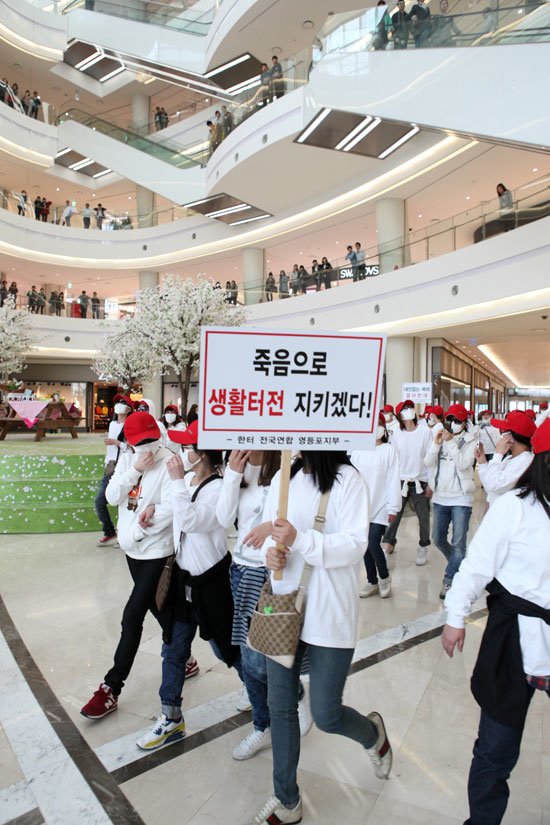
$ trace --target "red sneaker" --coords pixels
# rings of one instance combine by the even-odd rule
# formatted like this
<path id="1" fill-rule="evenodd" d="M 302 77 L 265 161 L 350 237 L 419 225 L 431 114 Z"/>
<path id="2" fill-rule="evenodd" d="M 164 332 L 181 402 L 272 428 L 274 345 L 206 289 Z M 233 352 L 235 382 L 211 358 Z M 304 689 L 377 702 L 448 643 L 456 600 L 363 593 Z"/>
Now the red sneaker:
<path id="1" fill-rule="evenodd" d="M 97 544 L 100 546 L 104 545 L 116 539 L 117 537 L 116 533 L 109 535 L 105 535 L 98 540 Z"/>
<path id="2" fill-rule="evenodd" d="M 90 719 L 100 719 L 117 709 L 118 703 L 118 698 L 114 694 L 110 687 L 102 683 L 87 704 L 83 706 L 80 712 L 84 716 Z"/>
<path id="3" fill-rule="evenodd" d="M 185 679 L 188 679 L 199 674 L 200 670 L 197 660 L 192 656 L 186 661 L 185 672 Z"/>

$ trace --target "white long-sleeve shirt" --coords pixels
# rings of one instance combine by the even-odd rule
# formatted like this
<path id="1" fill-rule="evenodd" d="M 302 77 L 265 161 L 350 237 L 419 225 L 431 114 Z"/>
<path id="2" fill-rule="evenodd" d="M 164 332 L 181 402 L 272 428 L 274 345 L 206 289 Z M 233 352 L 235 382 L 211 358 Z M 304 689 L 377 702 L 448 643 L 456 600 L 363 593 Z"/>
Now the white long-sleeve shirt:
<path id="1" fill-rule="evenodd" d="M 305 561 L 313 566 L 309 582 L 305 618 L 301 636 L 305 642 L 323 647 L 354 648 L 356 644 L 359 600 L 357 594 L 359 572 L 367 545 L 369 516 L 368 492 L 362 477 L 356 469 L 348 465 L 341 465 L 339 475 L 332 488 L 327 509 L 324 534 L 313 528 L 319 505 L 321 493 L 309 474 L 299 471 L 290 482 L 288 520 L 297 529 L 297 535 L 287 559 L 282 581 L 271 580 L 274 593 L 289 593 L 299 586 Z M 272 481 L 263 515 L 263 521 L 274 520 L 277 516 L 280 476 L 280 471 Z M 273 540 L 268 538 L 262 548 L 264 561 L 268 549 L 273 546 Z"/>
<path id="2" fill-rule="evenodd" d="M 217 519 L 216 507 L 222 486 L 222 477 L 210 482 L 201 489 L 195 502 L 190 501 L 198 485 L 190 486 L 196 474 L 188 472 L 184 478 L 175 480 L 172 487 L 173 529 L 173 539 L 176 550 L 176 561 L 179 567 L 194 576 L 204 573 L 224 558 L 227 553 L 227 542 L 225 529 Z"/>
<path id="3" fill-rule="evenodd" d="M 512 489 L 517 481 L 530 465 L 533 459 L 533 454 L 529 451 L 524 451 L 514 458 L 510 455 L 504 456 L 496 452 L 491 461 L 478 465 L 479 475 L 481 482 L 487 494 L 487 503 L 492 504 L 500 496 Z"/>
<path id="4" fill-rule="evenodd" d="M 547 410 L 543 410 L 536 416 L 535 423 L 537 427 L 540 427 L 543 422 L 547 419 L 550 413 L 550 409 L 545 409 Z"/>
<path id="5" fill-rule="evenodd" d="M 482 594 L 486 585 L 495 578 L 511 593 L 550 610 L 550 520 L 541 505 L 532 497 L 520 499 L 515 491 L 510 491 L 495 501 L 481 523 L 469 546 L 467 555 L 453 581 L 452 586 L 446 597 L 447 623 L 455 628 L 464 628 L 464 618 L 469 615 L 473 605 Z M 524 672 L 536 676 L 550 676 L 550 627 L 540 619 L 519 615 L 518 620 Z"/>
<path id="6" fill-rule="evenodd" d="M 118 440 L 123 428 L 124 423 L 117 420 L 110 422 L 108 430 L 108 437 L 114 439 Z M 119 448 L 115 445 L 108 445 L 106 450 L 105 465 L 111 461 L 116 461 L 119 455 Z"/>
<path id="7" fill-rule="evenodd" d="M 382 443 L 373 450 L 353 451 L 350 455 L 351 462 L 361 474 L 367 486 L 369 497 L 369 508 L 371 515 L 370 519 L 371 523 L 388 525 L 388 515 L 396 515 L 402 507 L 401 485 L 397 452 L 390 443 Z"/>
<path id="8" fill-rule="evenodd" d="M 244 538 L 252 529 L 262 523 L 263 511 L 270 487 L 259 486 L 258 481 L 261 470 L 261 465 L 255 466 L 248 463 L 245 468 L 244 477 L 248 486 L 240 488 L 244 475 L 234 471 L 227 465 L 224 475 L 222 489 L 216 507 L 218 521 L 226 530 L 238 517 L 238 533 L 236 542 L 233 552 L 233 559 L 237 564 L 253 567 L 262 567 L 264 563 L 261 550 L 244 544 Z"/>
<path id="9" fill-rule="evenodd" d="M 398 453 L 400 478 L 404 481 L 416 480 L 427 482 L 428 478 L 425 463 L 425 456 L 432 442 L 433 436 L 432 431 L 427 427 L 417 427 L 410 431 L 398 428 L 393 431 L 391 443 Z"/>
<path id="10" fill-rule="evenodd" d="M 118 507 L 117 535 L 121 547 L 129 557 L 141 560 L 166 557 L 173 552 L 172 529 L 172 509 L 171 505 L 172 483 L 165 464 L 172 454 L 162 446 L 155 455 L 155 465 L 142 473 L 134 467 L 136 456 L 129 452 L 122 454 L 106 489 L 106 498 L 109 503 Z M 152 527 L 142 529 L 138 523 L 139 515 L 151 504 L 155 505 Z M 128 494 L 140 481 L 141 476 L 140 490 L 136 510 L 129 510 L 127 506 Z"/>

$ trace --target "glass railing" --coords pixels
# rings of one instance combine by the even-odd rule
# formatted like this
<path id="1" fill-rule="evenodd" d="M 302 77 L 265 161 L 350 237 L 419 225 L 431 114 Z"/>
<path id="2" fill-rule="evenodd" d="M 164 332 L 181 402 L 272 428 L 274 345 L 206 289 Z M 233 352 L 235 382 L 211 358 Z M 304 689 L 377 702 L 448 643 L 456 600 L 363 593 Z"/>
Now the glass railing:
<path id="1" fill-rule="evenodd" d="M 173 142 L 165 141 L 154 141 L 133 130 L 127 129 L 77 109 L 70 109 L 59 116 L 56 121 L 56 125 L 69 121 L 75 121 L 97 132 L 145 153 L 150 157 L 160 160 L 180 169 L 192 167 L 206 163 L 208 155 L 208 150 L 198 148 L 193 154 L 187 154 L 186 149 Z"/>
<path id="2" fill-rule="evenodd" d="M 93 210 L 99 201 L 95 198 L 91 205 L 92 214 L 89 228 L 110 231 L 130 230 L 162 225 L 192 217 L 196 217 L 196 213 L 185 207 L 175 206 L 165 207 L 148 212 L 139 212 L 135 210 L 123 211 L 105 209 L 105 216 L 100 222 L 99 226 Z M 82 212 L 83 204 L 79 204 L 73 207 L 75 211 L 70 218 L 70 226 L 64 225 L 63 214 L 66 208 L 66 204 L 59 204 L 46 200 L 45 208 L 35 206 L 34 199 L 29 195 L 26 202 L 20 201 L 20 193 L 12 190 L 2 189 L 0 193 L 0 207 L 8 211 L 36 221 L 51 223 L 64 227 L 69 231 L 73 228 L 85 228 Z"/>
<path id="3" fill-rule="evenodd" d="M 142 0 L 120 0 L 73 0 L 65 6 L 63 13 L 69 13 L 76 9 L 83 9 L 138 22 L 151 24 L 198 36 L 205 36 L 208 32 L 215 14 L 215 6 L 205 10 L 194 10 L 194 2 L 165 3 L 160 0 Z"/>
<path id="4" fill-rule="evenodd" d="M 451 47 L 544 42 L 550 40 L 550 1 L 539 5 L 511 5 L 501 4 L 495 9 L 487 7 L 482 11 L 458 13 L 454 9 L 452 14 L 448 13 L 448 0 L 435 1 L 423 7 L 427 10 L 423 19 L 411 14 L 413 3 L 409 1 L 402 14 L 391 4 L 387 11 L 382 7 L 333 15 L 325 24 L 315 39 L 313 58 L 314 64 L 330 53 L 402 49 L 413 47 L 420 48 Z"/>
<path id="5" fill-rule="evenodd" d="M 405 240 L 401 238 L 365 249 L 364 270 L 344 257 L 330 259 L 330 269 L 313 273 L 311 264 L 304 265 L 304 270 L 292 289 L 291 274 L 294 266 L 299 267 L 299 263 L 290 263 L 283 267 L 288 279 L 288 294 L 281 294 L 279 290 L 279 267 L 274 269 L 275 289 L 266 289 L 265 277 L 247 286 L 247 303 L 302 295 L 333 287 L 339 287 L 377 275 L 390 275 L 393 270 L 423 262 L 457 250 L 540 219 L 550 217 L 550 176 L 519 187 L 513 191 L 513 206 L 504 209 L 495 201 L 482 202 L 466 211 L 426 227 L 410 232 Z M 316 258 L 320 265 L 323 258 L 322 248 Z"/>

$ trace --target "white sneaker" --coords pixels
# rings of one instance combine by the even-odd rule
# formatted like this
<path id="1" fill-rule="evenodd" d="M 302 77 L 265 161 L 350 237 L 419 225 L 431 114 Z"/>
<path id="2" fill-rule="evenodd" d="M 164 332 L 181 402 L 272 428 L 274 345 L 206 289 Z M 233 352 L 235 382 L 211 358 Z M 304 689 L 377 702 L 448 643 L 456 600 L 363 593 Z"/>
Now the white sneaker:
<path id="1" fill-rule="evenodd" d="M 378 733 L 378 737 L 377 741 L 373 747 L 367 749 L 367 752 L 372 762 L 376 776 L 381 779 L 388 779 L 391 769 L 393 756 L 391 746 L 389 742 L 383 720 L 379 713 L 375 712 L 371 712 L 366 716 L 374 725 Z"/>
<path id="2" fill-rule="evenodd" d="M 233 749 L 232 755 L 235 760 L 243 761 L 253 757 L 260 751 L 271 747 L 271 733 L 269 727 L 265 730 L 261 731 L 254 729 Z"/>
<path id="3" fill-rule="evenodd" d="M 389 576 L 385 579 L 379 578 L 379 591 L 381 599 L 388 598 L 391 594 L 391 576 Z"/>
<path id="4" fill-rule="evenodd" d="M 239 698 L 236 705 L 237 710 L 241 712 L 248 711 L 252 710 L 252 706 L 249 699 L 247 691 L 245 686 L 243 684 L 240 694 Z"/>
<path id="5" fill-rule="evenodd" d="M 372 596 L 379 592 L 379 584 L 372 584 L 367 582 L 367 583 L 363 589 L 359 594 L 360 598 L 367 598 Z"/>
<path id="6" fill-rule="evenodd" d="M 308 687 L 302 681 L 302 686 L 304 691 L 302 698 L 298 704 L 298 712 L 300 731 L 301 737 L 307 736 L 313 724 L 313 718 L 311 713 Z"/>
<path id="7" fill-rule="evenodd" d="M 183 718 L 176 720 L 169 720 L 163 713 L 157 721 L 148 732 L 139 739 L 136 744 L 141 749 L 150 751 L 158 749 L 181 740 L 185 737 L 186 733 L 185 728 L 185 722 Z"/>
<path id="8" fill-rule="evenodd" d="M 293 825 L 302 821 L 302 804 L 301 799 L 294 808 L 288 809 L 279 801 L 277 797 L 272 796 L 254 818 L 249 821 L 248 825 L 272 825 L 272 823 L 279 823 L 282 825 Z"/>
<path id="9" fill-rule="evenodd" d="M 427 562 L 428 551 L 428 547 L 419 546 L 417 550 L 416 563 L 417 566 L 424 566 Z"/>

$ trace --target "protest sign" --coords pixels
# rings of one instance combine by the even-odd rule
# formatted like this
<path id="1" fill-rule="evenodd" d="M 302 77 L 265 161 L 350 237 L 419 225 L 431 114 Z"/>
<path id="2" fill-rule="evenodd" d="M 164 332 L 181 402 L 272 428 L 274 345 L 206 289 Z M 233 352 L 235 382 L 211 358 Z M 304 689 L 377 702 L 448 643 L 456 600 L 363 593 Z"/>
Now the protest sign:
<path id="1" fill-rule="evenodd" d="M 404 383 L 402 390 L 402 401 L 410 400 L 417 404 L 430 404 L 432 401 L 432 383 Z"/>
<path id="2" fill-rule="evenodd" d="M 364 333 L 255 330 L 250 328 L 224 328 L 202 327 L 199 390 L 199 447 L 206 449 L 317 450 L 348 450 L 374 448 L 385 351 L 385 335 Z"/>

